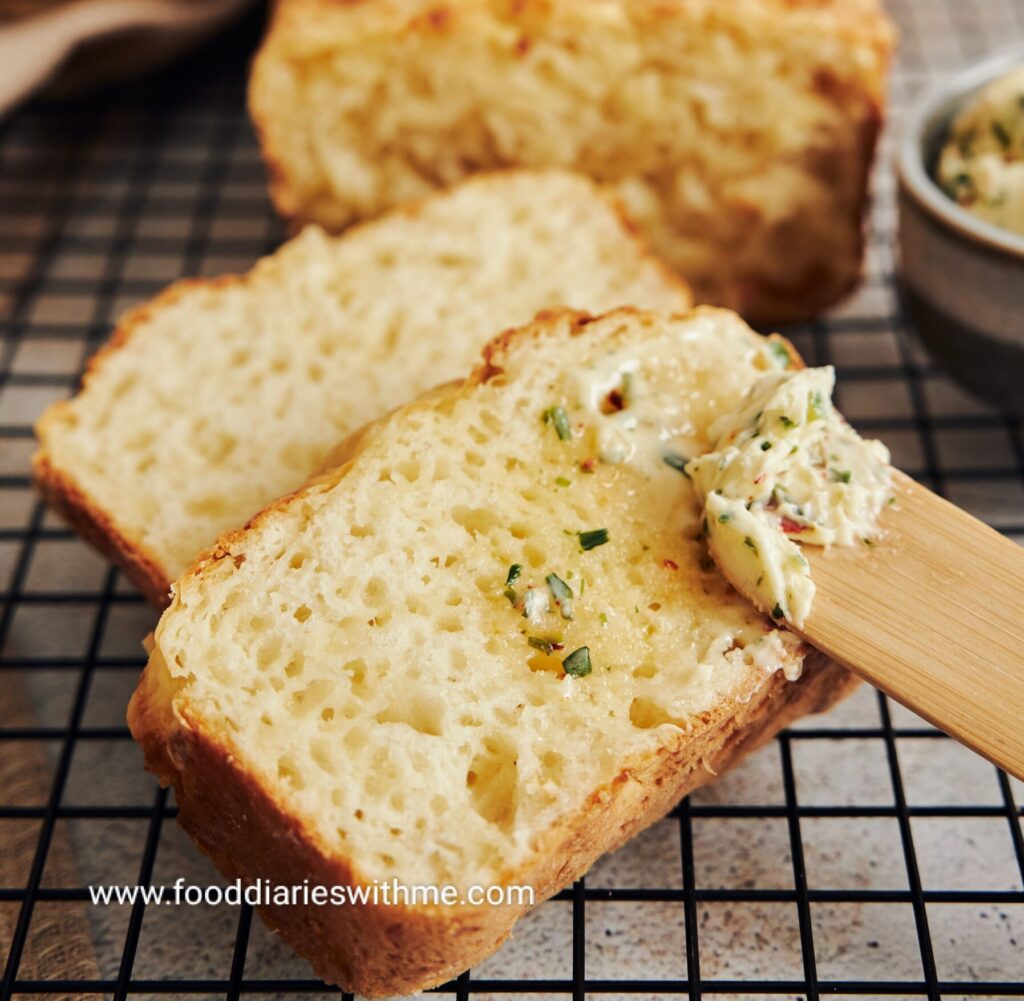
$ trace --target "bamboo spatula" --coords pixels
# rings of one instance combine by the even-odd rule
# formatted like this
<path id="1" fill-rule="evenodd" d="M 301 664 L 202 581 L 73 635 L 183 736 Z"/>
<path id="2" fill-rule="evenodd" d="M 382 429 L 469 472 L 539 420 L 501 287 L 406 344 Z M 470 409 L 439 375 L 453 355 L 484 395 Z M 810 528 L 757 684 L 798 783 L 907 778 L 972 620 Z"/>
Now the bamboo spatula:
<path id="1" fill-rule="evenodd" d="M 882 536 L 873 547 L 835 547 L 826 553 L 816 546 L 803 546 L 817 590 L 812 609 L 798 635 L 918 714 L 1017 777 L 1024 778 L 1024 549 L 902 474 L 894 472 L 895 502 L 878 520 Z"/>

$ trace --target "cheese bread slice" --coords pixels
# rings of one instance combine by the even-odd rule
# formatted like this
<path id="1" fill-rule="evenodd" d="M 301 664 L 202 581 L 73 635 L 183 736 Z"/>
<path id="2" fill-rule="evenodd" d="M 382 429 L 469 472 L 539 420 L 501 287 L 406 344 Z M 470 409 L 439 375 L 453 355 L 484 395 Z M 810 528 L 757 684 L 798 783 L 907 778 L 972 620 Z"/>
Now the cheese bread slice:
<path id="1" fill-rule="evenodd" d="M 729 767 L 795 717 L 830 705 L 855 682 L 763 616 L 728 586 L 708 558 L 697 500 L 681 463 L 709 446 L 708 427 L 716 417 L 735 408 L 752 382 L 787 358 L 784 342 L 762 339 L 729 311 L 704 308 L 681 316 L 620 309 L 597 319 L 566 310 L 493 340 L 471 378 L 434 391 L 349 438 L 336 466 L 225 537 L 176 583 L 128 717 L 150 769 L 175 788 L 183 825 L 229 877 L 350 887 L 392 884 L 458 888 L 454 904 L 265 905 L 262 916 L 329 981 L 368 995 L 405 993 L 439 983 L 495 950 L 527 905 L 519 899 L 496 906 L 471 900 L 471 887 L 527 885 L 538 902 L 576 878 L 597 858 L 664 814 L 686 792 Z"/>

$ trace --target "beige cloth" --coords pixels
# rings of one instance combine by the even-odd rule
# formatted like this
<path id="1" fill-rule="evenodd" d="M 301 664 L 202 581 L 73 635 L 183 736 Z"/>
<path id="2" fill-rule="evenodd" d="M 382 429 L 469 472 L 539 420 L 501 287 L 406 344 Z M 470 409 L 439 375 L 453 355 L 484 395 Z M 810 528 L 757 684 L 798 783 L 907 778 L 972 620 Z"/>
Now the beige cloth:
<path id="1" fill-rule="evenodd" d="M 0 115 L 5 114 L 39 87 L 54 84 L 64 92 L 115 81 L 168 61 L 221 26 L 245 5 L 248 0 L 52 0 L 48 2 L 21 0 L 0 0 Z"/>

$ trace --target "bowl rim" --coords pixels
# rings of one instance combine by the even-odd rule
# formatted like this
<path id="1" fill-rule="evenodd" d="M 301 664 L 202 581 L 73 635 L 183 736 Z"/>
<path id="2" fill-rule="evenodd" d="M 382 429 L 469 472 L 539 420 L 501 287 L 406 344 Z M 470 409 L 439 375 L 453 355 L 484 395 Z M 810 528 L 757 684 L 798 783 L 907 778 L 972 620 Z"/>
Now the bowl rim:
<path id="1" fill-rule="evenodd" d="M 945 193 L 931 175 L 924 162 L 924 132 L 938 114 L 944 114 L 948 122 L 978 90 L 1005 73 L 1024 64 L 1024 45 L 1018 44 L 992 54 L 968 66 L 930 89 L 914 103 L 904 124 L 897 157 L 897 173 L 901 188 L 931 217 L 964 238 L 989 250 L 1024 261 L 1024 237 L 979 218 L 962 207 Z"/>

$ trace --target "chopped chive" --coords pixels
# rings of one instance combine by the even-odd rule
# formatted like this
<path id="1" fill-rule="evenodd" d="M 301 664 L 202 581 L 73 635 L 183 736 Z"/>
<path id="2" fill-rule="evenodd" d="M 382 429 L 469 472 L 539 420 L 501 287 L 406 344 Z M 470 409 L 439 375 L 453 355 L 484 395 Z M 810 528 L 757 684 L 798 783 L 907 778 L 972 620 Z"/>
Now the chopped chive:
<path id="1" fill-rule="evenodd" d="M 546 577 L 546 581 L 553 597 L 560 606 L 562 617 L 566 619 L 573 619 L 572 607 L 573 591 L 563 580 L 553 573 L 549 573 Z"/>
<path id="2" fill-rule="evenodd" d="M 528 636 L 528 645 L 547 654 L 563 649 L 564 645 L 559 637 L 546 637 Z"/>
<path id="3" fill-rule="evenodd" d="M 732 516 L 731 512 L 725 512 L 720 514 L 717 519 L 719 523 L 727 523 L 731 520 Z"/>
<path id="4" fill-rule="evenodd" d="M 663 461 L 669 466 L 689 479 L 691 478 L 686 469 L 688 459 L 676 452 L 670 451 L 663 454 Z"/>
<path id="5" fill-rule="evenodd" d="M 776 619 L 780 619 L 785 618 L 784 612 L 779 603 L 776 603 L 774 607 L 771 612 L 772 618 Z"/>
<path id="6" fill-rule="evenodd" d="M 814 391 L 809 395 L 808 410 L 808 416 L 811 421 L 822 419 L 824 417 L 825 407 L 823 398 L 820 392 Z"/>
<path id="7" fill-rule="evenodd" d="M 511 587 L 506 587 L 503 592 L 504 595 L 509 601 L 513 605 L 517 604 L 519 597 L 515 589 Z"/>
<path id="8" fill-rule="evenodd" d="M 875 541 L 867 537 L 863 537 L 862 542 L 865 546 L 872 547 L 875 545 Z"/>
<path id="9" fill-rule="evenodd" d="M 560 440 L 569 440 L 571 437 L 571 430 L 568 416 L 563 406 L 558 405 L 545 410 L 543 416 L 544 423 L 553 425 Z"/>
<path id="10" fill-rule="evenodd" d="M 762 451 L 766 451 L 772 449 L 772 443 L 767 440 L 762 442 L 760 447 Z"/>
<path id="11" fill-rule="evenodd" d="M 581 550 L 588 551 L 605 544 L 609 541 L 609 531 L 605 528 L 590 530 L 577 533 Z"/>
<path id="12" fill-rule="evenodd" d="M 796 427 L 797 423 L 785 415 L 780 415 L 779 420 L 787 429 L 791 429 Z"/>
<path id="13" fill-rule="evenodd" d="M 563 660 L 562 665 L 566 674 L 575 677 L 583 677 L 589 675 L 592 670 L 592 666 L 589 648 L 584 646 L 572 652 Z"/>
<path id="14" fill-rule="evenodd" d="M 744 537 L 744 545 L 757 555 L 758 552 L 758 548 L 754 540 L 749 536 Z"/>
<path id="15" fill-rule="evenodd" d="M 764 578 L 764 574 L 760 574 L 755 583 L 755 587 L 759 587 L 762 583 Z"/>
<path id="16" fill-rule="evenodd" d="M 563 487 L 567 487 L 571 486 L 571 481 L 563 476 L 558 476 L 555 481 L 556 485 Z"/>
<path id="17" fill-rule="evenodd" d="M 511 587 L 517 582 L 521 575 L 523 568 L 521 564 L 515 563 L 509 567 L 505 583 L 506 587 Z"/>
<path id="18" fill-rule="evenodd" d="M 602 626 L 606 626 L 608 622 L 608 618 L 605 612 L 599 613 L 599 621 L 601 622 Z"/>
<path id="19" fill-rule="evenodd" d="M 832 482 L 848 484 L 851 480 L 851 471 L 847 470 L 842 470 L 830 469 L 830 477 Z"/>
<path id="20" fill-rule="evenodd" d="M 788 369 L 792 364 L 792 359 L 790 354 L 785 345 L 780 341 L 769 341 L 769 348 L 778 364 L 784 369 Z"/>

